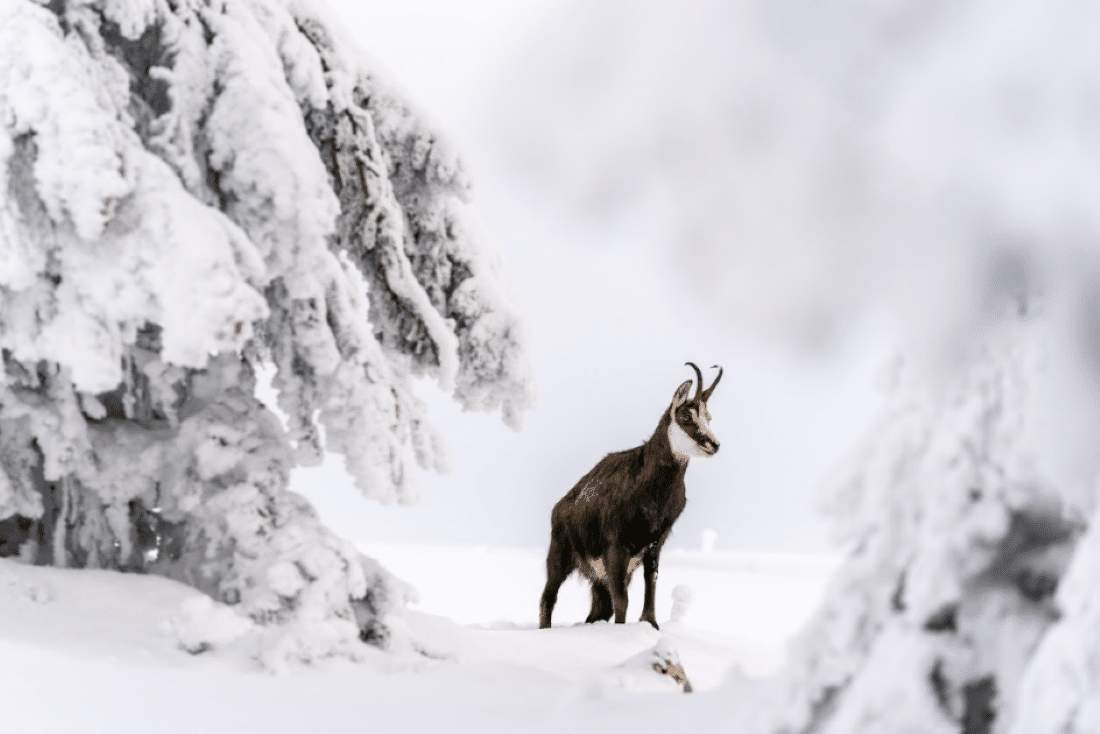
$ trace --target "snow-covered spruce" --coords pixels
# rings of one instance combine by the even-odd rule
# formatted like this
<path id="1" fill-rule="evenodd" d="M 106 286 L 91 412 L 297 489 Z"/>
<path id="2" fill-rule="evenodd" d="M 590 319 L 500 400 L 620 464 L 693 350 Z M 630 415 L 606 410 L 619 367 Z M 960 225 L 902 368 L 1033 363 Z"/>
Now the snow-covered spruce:
<path id="1" fill-rule="evenodd" d="M 501 409 L 507 423 L 517 425 L 533 394 L 522 334 L 498 259 L 468 207 L 469 184 L 456 153 L 351 52 L 320 8 L 305 0 L 82 0 L 45 4 L 30 0 L 0 0 L 0 340 L 4 369 L 0 397 L 0 552 L 43 564 L 149 571 L 179 578 L 286 634 L 267 636 L 271 660 L 351 653 L 360 638 L 385 642 L 384 616 L 402 608 L 405 587 L 324 528 L 306 502 L 286 489 L 291 466 L 318 461 L 324 448 L 341 453 L 363 494 L 383 502 L 412 502 L 416 495 L 406 444 L 422 467 L 445 468 L 447 455 L 411 388 L 413 376 L 433 376 L 469 409 Z M 289 430 L 253 396 L 256 370 L 269 362 Z"/>
<path id="2" fill-rule="evenodd" d="M 828 506 L 852 552 L 834 580 L 823 608 L 795 646 L 790 672 L 792 702 L 780 731 L 856 734 L 863 732 L 989 733 L 1063 731 L 1032 726 L 1012 729 L 1013 723 L 1035 718 L 1037 689 L 1055 690 L 1065 704 L 1096 688 L 1087 674 L 1051 686 L 1050 670 L 1070 639 L 1082 642 L 1081 627 L 1092 616 L 1082 582 L 1092 568 L 1093 543 L 1079 543 L 1087 509 L 1071 487 L 1058 485 L 1043 473 L 1033 433 L 1043 380 L 1051 379 L 1051 320 L 1040 317 L 1003 322 L 982 338 L 946 380 L 936 379 L 934 370 L 898 371 L 885 415 L 873 435 L 827 495 Z M 1092 647 L 1073 644 L 1071 657 L 1084 672 Z M 1072 556 L 1076 584 L 1055 596 Z"/>

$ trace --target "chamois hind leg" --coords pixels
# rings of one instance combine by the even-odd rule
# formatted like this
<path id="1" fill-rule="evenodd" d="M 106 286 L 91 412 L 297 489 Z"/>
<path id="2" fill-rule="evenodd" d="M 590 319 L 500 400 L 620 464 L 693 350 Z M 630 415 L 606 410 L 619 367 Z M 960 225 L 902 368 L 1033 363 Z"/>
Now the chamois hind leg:
<path id="1" fill-rule="evenodd" d="M 547 570 L 547 581 L 540 601 L 540 629 L 551 628 L 551 619 L 560 586 L 574 569 L 575 565 L 573 554 L 567 543 L 558 534 L 552 534 L 551 542 L 546 562 Z"/>
<path id="2" fill-rule="evenodd" d="M 620 624 L 625 623 L 628 603 L 627 581 L 629 558 L 624 548 L 614 546 L 609 548 L 604 558 L 606 569 L 607 579 L 614 610 L 615 623 Z"/>
<path id="3" fill-rule="evenodd" d="M 592 603 L 590 612 L 585 623 L 591 623 L 597 621 L 606 621 L 610 619 L 614 611 L 610 591 L 605 581 L 594 579 L 591 582 L 591 589 Z"/>

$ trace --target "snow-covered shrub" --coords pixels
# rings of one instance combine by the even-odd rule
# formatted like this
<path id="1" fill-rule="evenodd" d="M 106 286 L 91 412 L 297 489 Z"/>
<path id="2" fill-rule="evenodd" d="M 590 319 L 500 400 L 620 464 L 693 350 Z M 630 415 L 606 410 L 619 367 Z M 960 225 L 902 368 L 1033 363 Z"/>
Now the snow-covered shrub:
<path id="1" fill-rule="evenodd" d="M 276 622 L 295 637 L 272 646 L 302 660 L 344 651 L 357 638 L 385 643 L 384 616 L 402 608 L 406 589 L 377 565 L 325 529 L 306 501 L 285 489 L 292 465 L 319 461 L 323 448 L 340 453 L 363 494 L 383 502 L 413 502 L 416 497 L 408 445 L 420 467 L 445 468 L 446 453 L 413 391 L 413 377 L 432 376 L 469 409 L 496 409 L 515 427 L 531 401 L 532 385 L 519 322 L 498 260 L 469 207 L 469 181 L 452 147 L 357 58 L 320 7 L 304 0 L 73 0 L 61 3 L 4 0 L 0 2 L 0 199 L 0 516 L 10 547 L 37 563 L 150 571 L 181 579 L 263 623 Z M 288 429 L 254 395 L 256 370 L 267 363 L 275 367 L 273 383 Z"/>
<path id="2" fill-rule="evenodd" d="M 679 584 L 672 588 L 671 594 L 673 601 L 670 617 L 670 622 L 682 622 L 690 609 L 694 596 L 693 591 L 691 586 L 686 584 Z"/>

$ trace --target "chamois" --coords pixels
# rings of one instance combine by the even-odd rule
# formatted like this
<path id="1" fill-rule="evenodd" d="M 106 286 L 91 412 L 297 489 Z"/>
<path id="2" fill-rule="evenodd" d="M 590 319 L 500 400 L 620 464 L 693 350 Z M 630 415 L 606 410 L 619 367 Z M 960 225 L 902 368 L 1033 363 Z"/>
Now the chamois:
<path id="1" fill-rule="evenodd" d="M 641 619 L 659 629 L 654 612 L 656 582 L 660 552 L 673 524 L 686 506 L 684 475 L 690 458 L 714 456 L 720 444 L 710 429 L 707 403 L 722 374 L 722 368 L 711 386 L 704 391 L 701 370 L 689 361 L 699 379 L 694 397 L 689 398 L 691 379 L 678 386 L 669 407 L 665 410 L 651 438 L 639 447 L 607 455 L 554 506 L 551 519 L 551 539 L 547 560 L 547 580 L 540 604 L 540 628 L 549 628 L 560 585 L 576 569 L 591 583 L 592 606 L 586 622 L 615 618 L 615 623 L 625 623 L 630 578 L 639 564 L 644 567 L 645 593 Z"/>

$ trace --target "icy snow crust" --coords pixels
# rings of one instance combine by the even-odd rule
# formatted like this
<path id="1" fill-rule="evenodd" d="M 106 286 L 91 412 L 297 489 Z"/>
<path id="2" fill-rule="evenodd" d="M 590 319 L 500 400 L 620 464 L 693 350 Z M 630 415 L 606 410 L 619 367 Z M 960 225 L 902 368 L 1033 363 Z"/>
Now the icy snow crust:
<path id="1" fill-rule="evenodd" d="M 1 0 L 0 10 L 0 333 L 5 372 L 0 387 L 0 517 L 34 521 L 19 554 L 38 563 L 153 571 L 181 579 L 260 622 L 279 621 L 291 634 L 271 648 L 271 660 L 351 653 L 360 634 L 385 644 L 379 618 L 404 604 L 403 586 L 323 527 L 305 501 L 285 491 L 290 467 L 319 460 L 324 449 L 341 453 L 363 494 L 383 502 L 416 501 L 408 444 L 419 465 L 446 470 L 447 454 L 413 391 L 413 377 L 432 376 L 469 409 L 500 410 L 514 428 L 534 395 L 522 332 L 496 252 L 468 207 L 470 183 L 449 144 L 358 60 L 309 1 L 77 0 L 47 7 L 31 0 Z M 288 430 L 254 396 L 254 372 L 264 364 L 275 364 L 274 385 Z"/>

